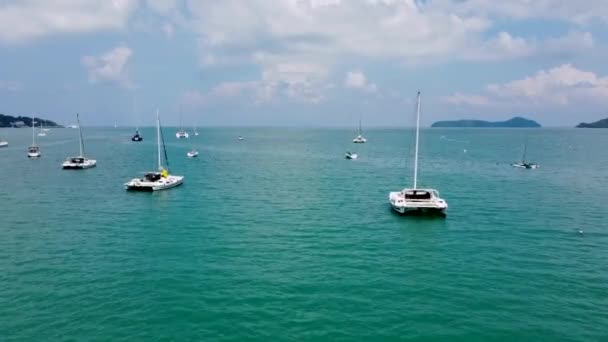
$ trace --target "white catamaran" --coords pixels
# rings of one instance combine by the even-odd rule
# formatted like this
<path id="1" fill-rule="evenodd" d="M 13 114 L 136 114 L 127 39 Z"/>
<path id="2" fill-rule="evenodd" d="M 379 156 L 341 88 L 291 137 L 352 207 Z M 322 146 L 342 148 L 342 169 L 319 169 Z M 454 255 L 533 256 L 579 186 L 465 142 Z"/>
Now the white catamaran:
<path id="1" fill-rule="evenodd" d="M 41 156 L 41 154 L 39 146 L 38 147 L 36 143 L 35 122 L 35 118 L 32 118 L 32 145 L 28 148 L 28 152 L 27 154 L 28 158 L 37 158 Z"/>
<path id="2" fill-rule="evenodd" d="M 414 182 L 412 188 L 406 188 L 399 192 L 390 192 L 389 197 L 389 201 L 392 207 L 396 212 L 401 214 L 412 213 L 420 213 L 439 214 L 445 217 L 448 206 L 446 201 L 439 197 L 439 192 L 434 189 L 423 189 L 417 187 L 418 165 L 419 142 L 420 130 L 420 92 L 417 93 L 417 112 L 416 135 L 415 149 L 414 170 Z"/>
<path id="3" fill-rule="evenodd" d="M 176 133 L 176 137 L 179 139 L 184 138 L 189 138 L 189 134 L 185 131 L 184 130 L 182 124 L 182 120 L 181 107 L 180 110 L 180 130 Z"/>
<path id="4" fill-rule="evenodd" d="M 539 165 L 535 163 L 531 163 L 526 161 L 527 151 L 527 140 L 524 145 L 524 149 L 521 161 L 516 163 L 513 163 L 512 166 L 517 168 L 530 169 L 535 169 L 539 168 Z"/>
<path id="5" fill-rule="evenodd" d="M 359 126 L 358 135 L 354 140 L 353 138 L 353 143 L 365 143 L 368 141 L 362 135 L 362 131 L 361 120 L 359 120 Z"/>
<path id="6" fill-rule="evenodd" d="M 49 130 L 47 129 L 45 129 L 43 125 L 43 124 L 42 120 L 40 123 L 40 127 L 38 135 L 39 136 L 43 137 L 47 135 L 46 134 L 45 132 Z"/>
<path id="7" fill-rule="evenodd" d="M 157 147 L 158 171 L 150 172 L 146 173 L 143 178 L 136 178 L 124 184 L 126 190 L 137 191 L 155 191 L 169 189 L 181 185 L 184 177 L 182 176 L 171 175 L 169 172 L 168 161 L 160 124 L 159 113 L 157 109 Z M 162 142 L 162 147 L 165 157 L 166 167 L 163 168 L 161 156 L 161 140 Z"/>
<path id="8" fill-rule="evenodd" d="M 96 166 L 96 160 L 86 158 L 84 154 L 84 144 L 81 126 L 79 119 L 79 114 L 76 115 L 77 120 L 77 124 L 79 132 L 79 140 L 80 152 L 79 156 L 75 157 L 71 157 L 67 158 L 65 162 L 61 165 L 63 169 L 86 169 L 91 168 Z"/>

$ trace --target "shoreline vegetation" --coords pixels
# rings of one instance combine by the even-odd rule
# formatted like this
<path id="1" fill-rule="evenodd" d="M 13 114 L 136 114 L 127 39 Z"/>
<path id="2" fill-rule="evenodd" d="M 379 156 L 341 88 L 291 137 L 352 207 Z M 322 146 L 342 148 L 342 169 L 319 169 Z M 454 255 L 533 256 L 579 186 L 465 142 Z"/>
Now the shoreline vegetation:
<path id="1" fill-rule="evenodd" d="M 32 127 L 32 117 L 14 116 L 0 114 L 0 128 L 13 127 L 17 128 L 24 127 Z M 44 127 L 55 128 L 63 128 L 64 126 L 58 124 L 53 121 L 39 118 L 35 118 L 36 126 L 40 126 L 41 123 Z"/>
<path id="2" fill-rule="evenodd" d="M 528 119 L 521 117 L 515 117 L 505 121 L 499 121 L 495 122 L 480 120 L 466 120 L 444 121 L 438 121 L 432 124 L 431 127 L 436 128 L 445 128 L 450 127 L 465 128 L 538 128 L 542 127 L 539 123 L 533 120 Z"/>
<path id="3" fill-rule="evenodd" d="M 602 119 L 595 122 L 589 123 L 581 123 L 575 127 L 578 128 L 608 128 L 608 118 L 604 119 Z"/>

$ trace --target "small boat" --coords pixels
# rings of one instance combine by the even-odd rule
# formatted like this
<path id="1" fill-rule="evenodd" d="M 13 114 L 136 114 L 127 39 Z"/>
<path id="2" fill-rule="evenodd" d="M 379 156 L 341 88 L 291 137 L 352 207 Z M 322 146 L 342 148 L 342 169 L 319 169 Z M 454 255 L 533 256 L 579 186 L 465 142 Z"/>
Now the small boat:
<path id="1" fill-rule="evenodd" d="M 181 109 L 180 107 L 180 130 L 176 133 L 176 137 L 179 139 L 184 138 L 189 138 L 189 134 L 183 130 L 182 122 L 182 118 Z"/>
<path id="2" fill-rule="evenodd" d="M 512 164 L 513 167 L 527 169 L 535 169 L 539 168 L 539 165 L 535 163 L 526 162 L 527 148 L 527 141 L 524 145 L 524 150 L 521 161 Z"/>
<path id="3" fill-rule="evenodd" d="M 194 150 L 192 150 L 188 152 L 187 151 L 187 155 L 189 158 L 193 158 L 198 156 L 199 152 L 193 149 Z"/>
<path id="4" fill-rule="evenodd" d="M 358 155 L 356 153 L 346 152 L 345 155 L 345 159 L 350 160 L 354 160 L 358 158 Z"/>
<path id="5" fill-rule="evenodd" d="M 245 139 L 241 136 L 240 135 L 237 139 L 240 141 L 243 141 Z"/>
<path id="6" fill-rule="evenodd" d="M 143 140 L 143 138 L 138 129 L 136 128 L 135 134 L 132 136 L 131 140 L 135 142 L 139 142 Z"/>
<path id="7" fill-rule="evenodd" d="M 169 172 L 169 164 L 160 126 L 159 113 L 157 109 L 157 151 L 158 171 L 146 173 L 143 178 L 136 178 L 124 184 L 126 190 L 131 191 L 145 191 L 149 192 L 169 189 L 181 185 L 183 182 L 184 177 L 182 176 L 171 175 Z M 161 151 L 161 140 L 162 142 L 162 150 L 164 151 L 166 167 L 162 166 Z"/>
<path id="8" fill-rule="evenodd" d="M 199 133 L 196 127 L 194 127 L 193 130 L 195 136 L 198 136 L 199 134 Z"/>
<path id="9" fill-rule="evenodd" d="M 358 135 L 354 140 L 353 138 L 353 143 L 366 143 L 367 141 L 362 135 L 362 131 L 361 120 L 359 120 L 359 128 Z"/>
<path id="10" fill-rule="evenodd" d="M 184 138 L 189 138 L 189 134 L 186 132 L 182 130 L 181 130 L 176 133 L 176 137 L 179 139 Z"/>
<path id="11" fill-rule="evenodd" d="M 28 158 L 39 158 L 41 155 L 40 149 L 37 145 L 36 143 L 35 124 L 35 120 L 36 119 L 32 118 L 32 144 L 29 148 L 28 146 L 28 150 L 27 154 Z"/>
<path id="12" fill-rule="evenodd" d="M 0 139 L 0 148 L 4 147 L 8 147 L 8 142 L 4 140 Z"/>
<path id="13" fill-rule="evenodd" d="M 80 152 L 79 156 L 75 157 L 69 157 L 63 162 L 62 167 L 64 169 L 87 169 L 92 168 L 96 166 L 96 160 L 86 158 L 84 154 L 84 144 L 81 126 L 79 119 L 79 114 L 76 115 L 77 120 L 77 124 L 79 132 L 79 142 Z"/>
<path id="14" fill-rule="evenodd" d="M 400 214 L 416 213 L 431 214 L 438 214 L 445 217 L 448 206 L 447 202 L 441 198 L 438 191 L 434 189 L 422 189 L 417 187 L 418 167 L 419 138 L 420 134 L 420 92 L 418 92 L 417 99 L 417 113 L 416 136 L 414 166 L 414 180 L 412 188 L 406 188 L 401 191 L 389 193 L 389 201 L 394 211 Z"/>
<path id="15" fill-rule="evenodd" d="M 38 135 L 39 136 L 43 137 L 46 136 L 45 129 L 43 128 L 43 124 L 41 120 L 40 125 L 40 127 Z"/>

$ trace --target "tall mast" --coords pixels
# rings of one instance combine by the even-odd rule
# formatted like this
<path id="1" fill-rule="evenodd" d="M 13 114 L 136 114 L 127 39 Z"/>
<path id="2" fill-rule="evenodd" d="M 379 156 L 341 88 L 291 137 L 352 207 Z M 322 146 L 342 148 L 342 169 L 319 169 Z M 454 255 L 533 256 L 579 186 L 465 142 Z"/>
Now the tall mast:
<path id="1" fill-rule="evenodd" d="M 413 188 L 416 189 L 417 187 L 418 165 L 419 142 L 420 122 L 420 109 L 421 95 L 420 90 L 417 95 L 417 110 L 416 131 L 415 153 L 414 176 L 414 184 Z"/>
<path id="2" fill-rule="evenodd" d="M 363 134 L 362 133 L 361 118 L 359 121 L 359 135 Z"/>
<path id="3" fill-rule="evenodd" d="M 33 116 L 32 121 L 32 140 L 33 138 L 32 146 L 35 146 L 36 145 L 35 138 L 35 119 Z"/>
<path id="4" fill-rule="evenodd" d="M 79 119 L 79 115 L 77 112 L 77 121 L 79 132 L 79 137 L 80 153 L 79 157 L 84 157 L 84 146 L 82 134 L 81 125 Z"/>
<path id="5" fill-rule="evenodd" d="M 160 138 L 161 140 L 160 133 L 160 124 L 159 111 L 157 108 L 157 144 L 158 164 L 158 168 L 160 172 L 162 170 L 161 159 L 161 148 L 160 143 L 161 145 Z"/>

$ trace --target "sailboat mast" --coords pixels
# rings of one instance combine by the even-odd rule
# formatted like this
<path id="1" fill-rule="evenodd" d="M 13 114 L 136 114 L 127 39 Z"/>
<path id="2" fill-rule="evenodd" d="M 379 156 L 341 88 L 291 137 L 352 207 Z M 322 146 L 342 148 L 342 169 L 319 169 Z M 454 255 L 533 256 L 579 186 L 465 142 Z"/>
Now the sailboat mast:
<path id="1" fill-rule="evenodd" d="M 161 159 L 161 148 L 160 143 L 161 145 L 160 138 L 161 140 L 160 133 L 160 124 L 159 111 L 157 108 L 157 144 L 158 164 L 158 168 L 160 172 L 162 170 Z"/>
<path id="2" fill-rule="evenodd" d="M 527 152 L 527 138 L 524 144 L 524 151 L 522 157 L 522 163 L 525 163 Z"/>
<path id="3" fill-rule="evenodd" d="M 362 133 L 362 130 L 361 119 L 359 121 L 359 135 L 363 134 Z"/>
<path id="4" fill-rule="evenodd" d="M 77 112 L 77 121 L 79 132 L 79 137 L 80 153 L 79 157 L 84 157 L 84 146 L 82 134 L 81 125 L 79 119 L 79 115 Z"/>
<path id="5" fill-rule="evenodd" d="M 413 188 L 416 189 L 417 187 L 418 165 L 419 144 L 420 122 L 420 107 L 421 95 L 420 90 L 417 95 L 417 110 L 416 131 L 415 151 L 414 170 L 414 184 Z"/>
<path id="6" fill-rule="evenodd" d="M 35 118 L 32 118 L 32 140 L 33 138 L 32 146 L 35 146 L 36 145 L 35 138 Z"/>

